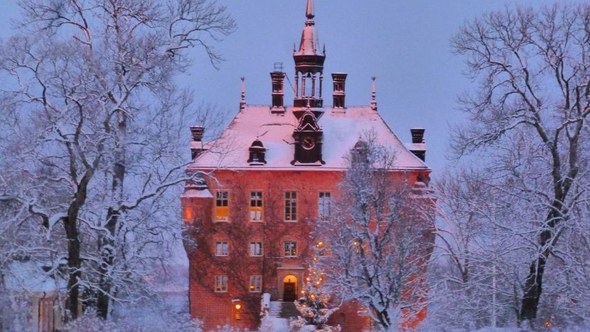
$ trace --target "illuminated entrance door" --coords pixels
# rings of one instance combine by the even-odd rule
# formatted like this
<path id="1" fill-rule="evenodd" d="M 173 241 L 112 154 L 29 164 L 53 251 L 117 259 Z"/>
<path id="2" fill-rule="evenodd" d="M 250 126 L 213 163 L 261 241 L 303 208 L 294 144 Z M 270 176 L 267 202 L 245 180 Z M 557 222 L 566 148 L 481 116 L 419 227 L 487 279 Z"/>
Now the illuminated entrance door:
<path id="1" fill-rule="evenodd" d="M 292 302 L 296 300 L 297 296 L 297 278 L 292 275 L 288 275 L 290 276 L 286 276 L 283 280 L 283 301 L 288 302 Z"/>

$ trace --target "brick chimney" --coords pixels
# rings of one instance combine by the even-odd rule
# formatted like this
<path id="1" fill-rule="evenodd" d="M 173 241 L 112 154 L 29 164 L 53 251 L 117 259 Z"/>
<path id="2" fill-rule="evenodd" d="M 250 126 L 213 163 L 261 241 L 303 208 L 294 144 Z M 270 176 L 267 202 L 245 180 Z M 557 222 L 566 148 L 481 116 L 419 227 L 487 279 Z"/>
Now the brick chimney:
<path id="1" fill-rule="evenodd" d="M 412 143 L 424 143 L 424 137 L 425 129 L 423 128 L 414 128 L 410 129 L 412 137 Z"/>
<path id="2" fill-rule="evenodd" d="M 410 146 L 410 152 L 411 152 L 423 161 L 425 161 L 426 149 L 426 145 L 424 139 L 425 128 L 413 128 L 410 129 L 412 138 L 412 143 Z"/>
<path id="3" fill-rule="evenodd" d="M 345 73 L 332 73 L 333 83 L 333 109 L 342 109 L 346 108 L 345 99 L 345 86 L 347 74 Z"/>
<path id="4" fill-rule="evenodd" d="M 284 81 L 286 74 L 283 72 L 282 63 L 275 63 L 274 67 L 274 71 L 270 73 L 272 81 L 272 96 L 271 113 L 285 113 L 284 100 Z"/>
<path id="5" fill-rule="evenodd" d="M 205 129 L 203 126 L 191 126 L 190 129 L 192 138 L 191 145 L 191 159 L 194 159 L 204 151 L 203 143 L 202 141 Z"/>

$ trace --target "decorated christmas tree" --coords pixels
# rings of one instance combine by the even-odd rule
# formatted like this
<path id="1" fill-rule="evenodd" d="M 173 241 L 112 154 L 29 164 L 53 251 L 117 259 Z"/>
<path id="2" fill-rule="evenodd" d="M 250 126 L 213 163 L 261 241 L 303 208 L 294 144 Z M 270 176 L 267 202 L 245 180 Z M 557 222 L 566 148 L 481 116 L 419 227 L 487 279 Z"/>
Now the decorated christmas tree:
<path id="1" fill-rule="evenodd" d="M 300 314 L 297 320 L 291 323 L 291 328 L 296 331 L 317 331 L 326 332 L 341 331 L 340 325 L 334 327 L 327 325 L 327 321 L 332 314 L 339 309 L 339 307 L 329 308 L 330 302 L 330 295 L 324 283 L 325 279 L 322 273 L 315 270 L 311 270 L 309 275 L 306 279 L 303 290 L 303 295 L 300 299 L 295 301 L 295 305 Z"/>

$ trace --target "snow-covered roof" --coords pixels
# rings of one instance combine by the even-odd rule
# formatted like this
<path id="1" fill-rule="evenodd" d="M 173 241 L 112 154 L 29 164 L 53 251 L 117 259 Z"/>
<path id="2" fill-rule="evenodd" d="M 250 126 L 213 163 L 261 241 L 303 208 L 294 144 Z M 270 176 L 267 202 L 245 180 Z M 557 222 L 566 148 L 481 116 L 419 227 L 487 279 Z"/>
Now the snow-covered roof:
<path id="1" fill-rule="evenodd" d="M 181 197 L 190 198 L 212 198 L 213 196 L 211 192 L 208 189 L 204 188 L 190 188 L 189 186 L 181 196 Z"/>
<path id="2" fill-rule="evenodd" d="M 14 261 L 7 264 L 7 267 L 2 271 L 6 288 L 13 291 L 22 292 L 38 293 L 45 292 L 52 292 L 58 290 L 66 290 L 66 283 L 62 278 L 54 279 L 53 276 L 44 271 L 40 263 L 32 261 Z"/>
<path id="3" fill-rule="evenodd" d="M 288 106 L 285 113 L 273 114 L 268 105 L 246 105 L 239 112 L 224 131 L 218 140 L 204 144 L 207 150 L 200 155 L 189 165 L 188 170 L 195 169 L 214 169 L 221 168 L 261 170 L 283 170 L 287 169 L 308 170 L 341 170 L 346 169 L 346 162 L 343 157 L 352 149 L 357 141 L 368 133 L 375 133 L 377 143 L 394 149 L 396 153 L 396 169 L 405 170 L 429 170 L 424 162 L 408 150 L 381 117 L 379 113 L 368 106 L 360 107 L 337 108 L 323 107 L 324 113 L 317 122 L 323 131 L 323 141 L 322 154 L 325 164 L 321 166 L 311 165 L 292 165 L 291 162 L 294 158 L 294 143 L 293 132 L 297 127 L 299 122 L 292 112 L 292 108 Z M 267 150 L 265 156 L 266 164 L 250 165 L 248 162 L 249 148 L 256 139 L 259 139 Z M 192 145 L 201 143 L 192 141 Z"/>

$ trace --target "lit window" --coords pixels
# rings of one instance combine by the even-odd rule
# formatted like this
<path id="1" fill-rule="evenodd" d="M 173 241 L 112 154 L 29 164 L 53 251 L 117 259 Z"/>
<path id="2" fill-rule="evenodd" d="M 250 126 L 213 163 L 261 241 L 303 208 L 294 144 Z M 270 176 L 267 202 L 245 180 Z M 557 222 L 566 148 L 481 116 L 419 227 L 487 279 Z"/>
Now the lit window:
<path id="1" fill-rule="evenodd" d="M 262 197 L 262 192 L 251 192 L 250 195 L 250 220 L 253 221 L 261 221 L 262 219 L 263 204 Z"/>
<path id="2" fill-rule="evenodd" d="M 250 276 L 249 283 L 249 291 L 252 292 L 261 292 L 261 286 L 262 276 L 260 275 L 252 275 L 254 276 Z"/>
<path id="3" fill-rule="evenodd" d="M 217 275 L 219 276 L 215 276 L 215 292 L 227 292 L 227 276 L 223 275 Z"/>
<path id="4" fill-rule="evenodd" d="M 250 256 L 262 256 L 262 242 L 250 242 Z"/>
<path id="5" fill-rule="evenodd" d="M 215 221 L 227 221 L 229 220 L 228 215 L 229 217 L 229 192 L 227 191 L 217 191 L 216 194 Z"/>
<path id="6" fill-rule="evenodd" d="M 321 219 L 326 219 L 330 217 L 331 209 L 331 193 L 329 192 L 319 192 L 318 209 L 318 217 Z"/>
<path id="7" fill-rule="evenodd" d="M 297 242 L 287 241 L 285 242 L 284 243 L 284 256 L 287 257 L 295 257 L 297 256 L 297 252 L 296 243 Z"/>
<path id="8" fill-rule="evenodd" d="M 193 211 L 192 207 L 188 206 L 185 206 L 184 213 L 185 216 L 184 217 L 185 220 L 189 221 L 193 220 L 194 216 L 193 215 Z"/>
<path id="9" fill-rule="evenodd" d="M 284 220 L 287 221 L 296 221 L 297 219 L 297 193 L 294 191 L 287 191 L 289 192 L 285 192 L 285 216 Z"/>
<path id="10" fill-rule="evenodd" d="M 215 251 L 216 256 L 228 256 L 228 242 L 224 241 L 220 242 L 216 242 L 216 246 Z"/>

